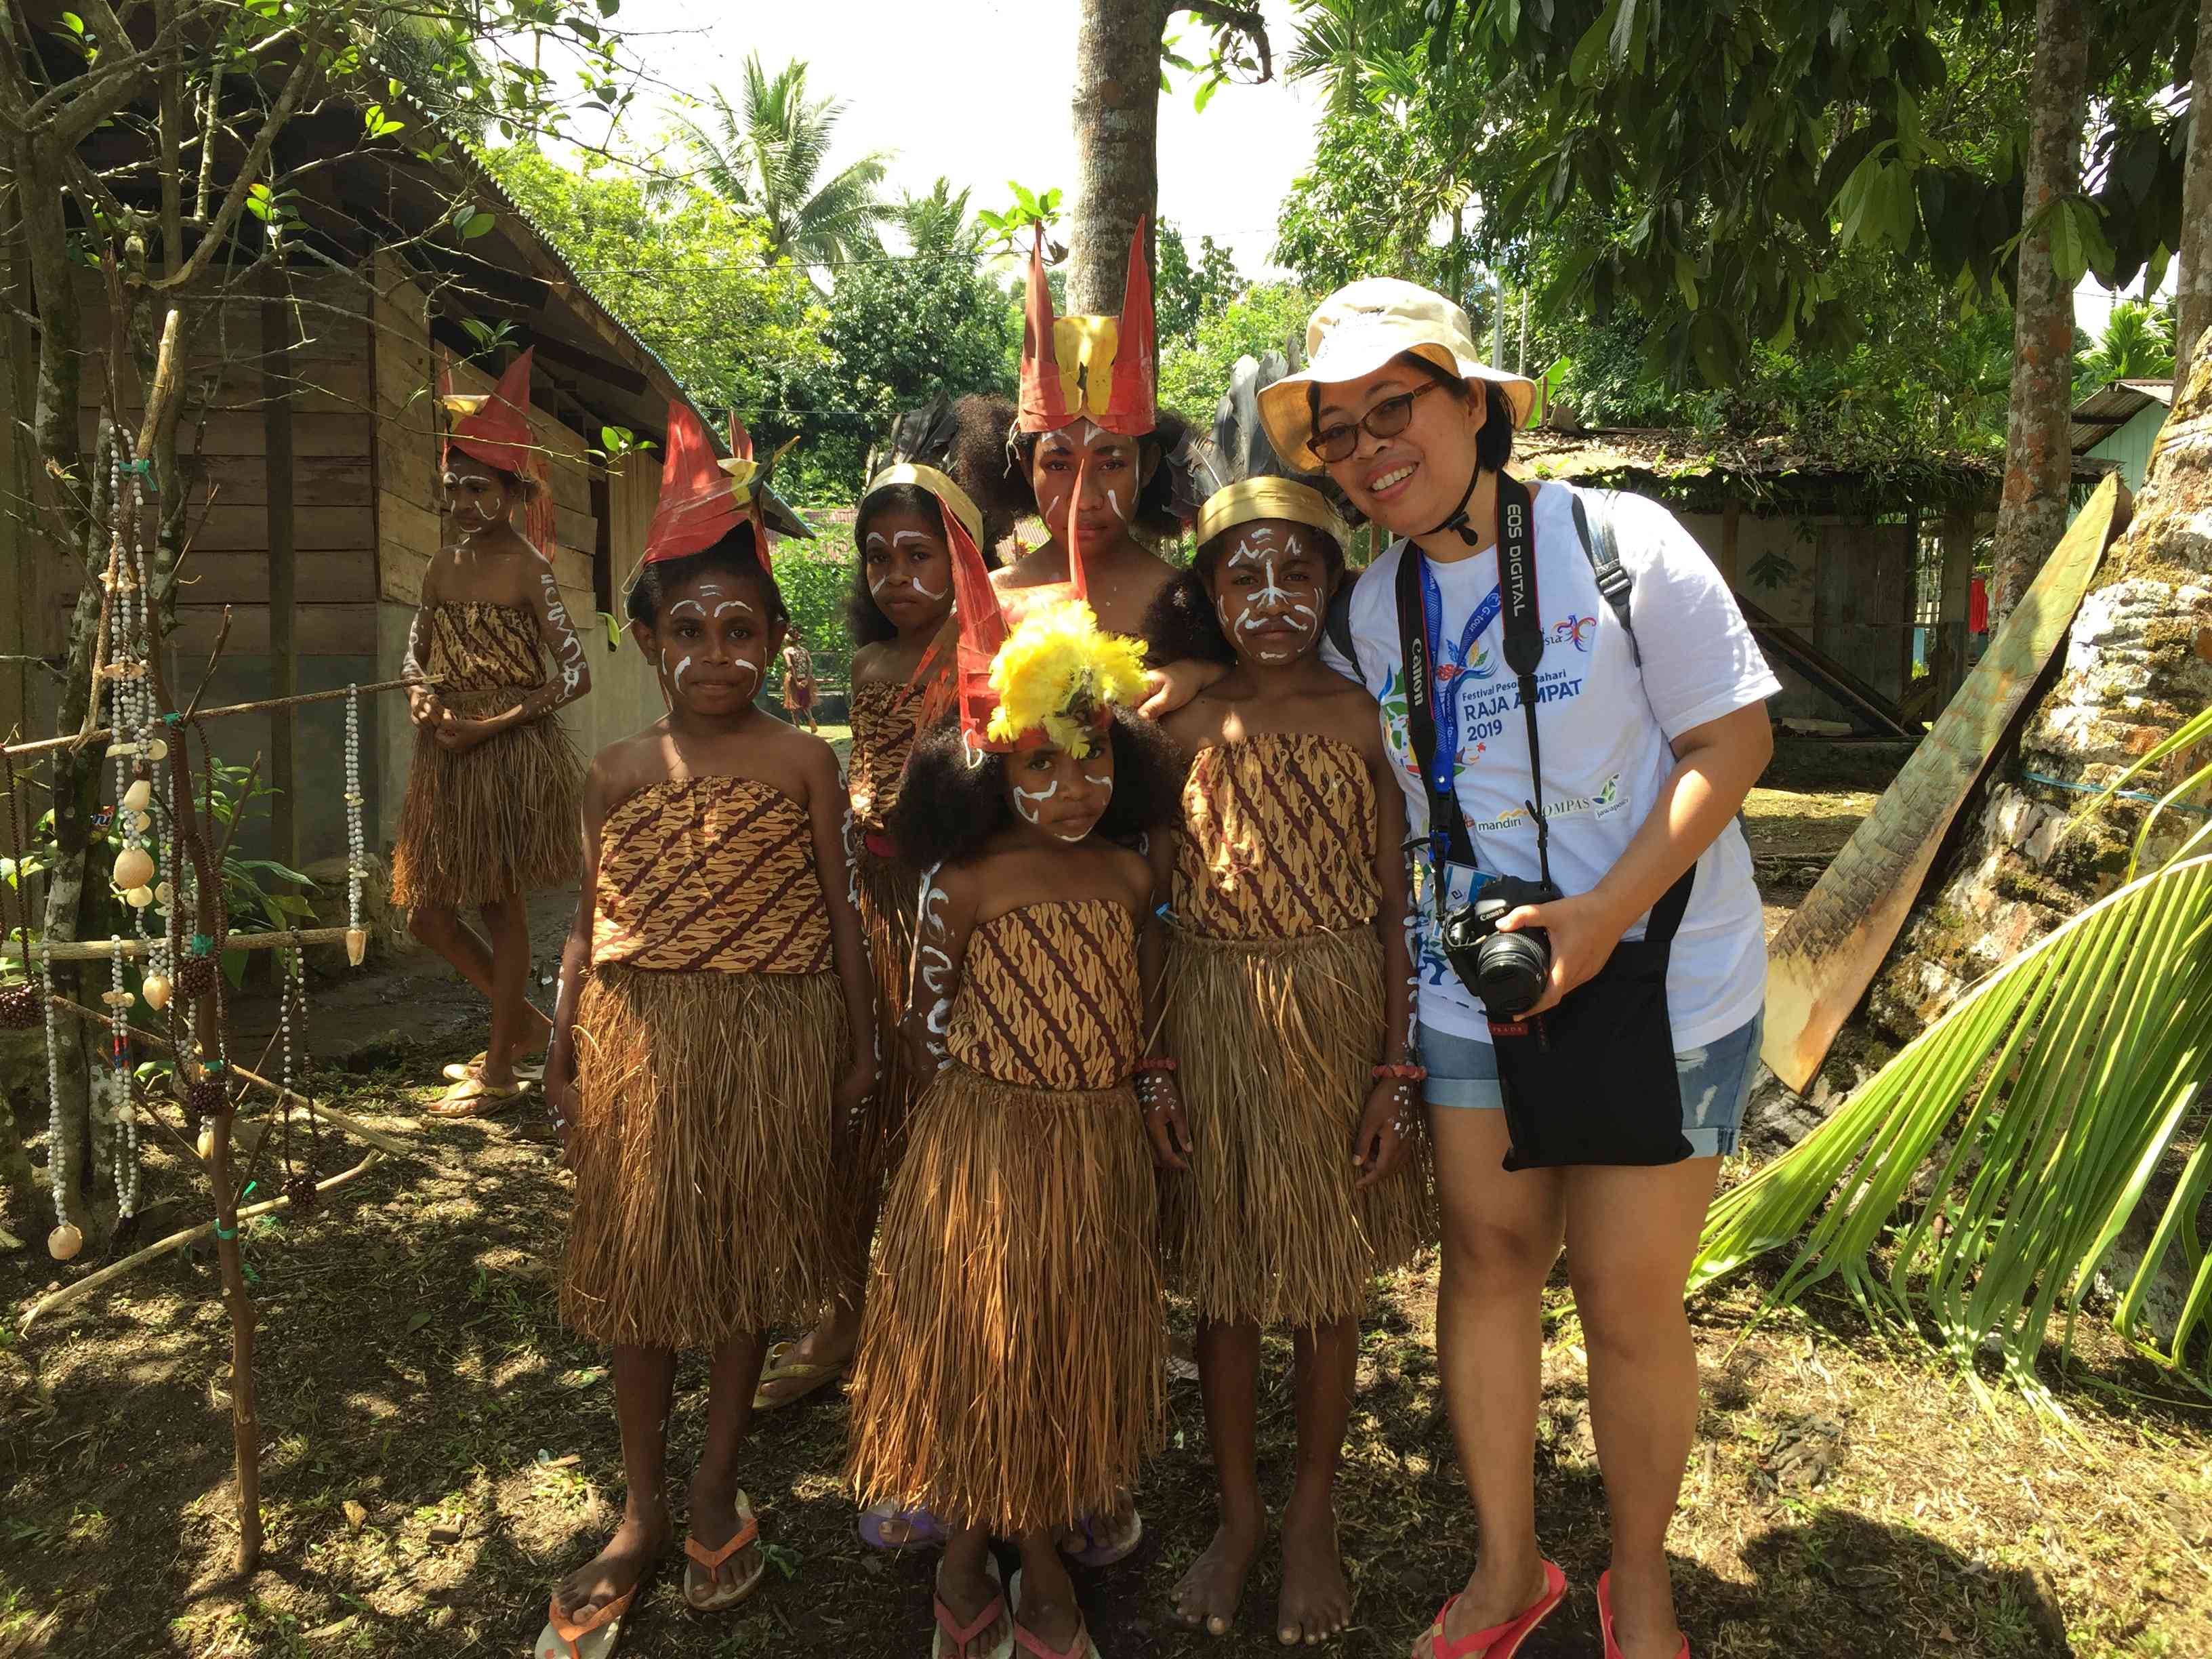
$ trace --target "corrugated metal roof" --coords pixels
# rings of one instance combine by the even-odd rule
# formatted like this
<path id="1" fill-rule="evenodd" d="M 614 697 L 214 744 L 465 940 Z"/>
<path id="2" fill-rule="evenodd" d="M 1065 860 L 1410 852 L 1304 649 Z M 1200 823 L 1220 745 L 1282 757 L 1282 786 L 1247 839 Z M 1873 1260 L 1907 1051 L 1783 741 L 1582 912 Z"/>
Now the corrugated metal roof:
<path id="1" fill-rule="evenodd" d="M 2081 400 L 2073 411 L 2070 446 L 2077 456 L 2087 453 L 2152 405 L 2171 408 L 2173 386 L 2169 380 L 2123 379 L 2107 384 Z"/>

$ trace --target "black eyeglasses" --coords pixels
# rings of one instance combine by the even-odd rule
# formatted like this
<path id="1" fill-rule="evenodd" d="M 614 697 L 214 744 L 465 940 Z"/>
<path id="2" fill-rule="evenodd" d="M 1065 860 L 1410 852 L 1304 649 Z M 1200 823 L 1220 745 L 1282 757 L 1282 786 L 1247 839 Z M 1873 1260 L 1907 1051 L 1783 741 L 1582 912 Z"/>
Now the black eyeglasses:
<path id="1" fill-rule="evenodd" d="M 1322 461 L 1333 463 L 1349 459 L 1358 447 L 1359 429 L 1378 438 L 1389 438 L 1402 431 L 1410 421 L 1413 404 L 1419 398 L 1439 388 L 1443 382 L 1431 381 L 1407 392 L 1386 398 L 1372 406 L 1356 422 L 1334 424 L 1315 431 L 1309 446 Z"/>

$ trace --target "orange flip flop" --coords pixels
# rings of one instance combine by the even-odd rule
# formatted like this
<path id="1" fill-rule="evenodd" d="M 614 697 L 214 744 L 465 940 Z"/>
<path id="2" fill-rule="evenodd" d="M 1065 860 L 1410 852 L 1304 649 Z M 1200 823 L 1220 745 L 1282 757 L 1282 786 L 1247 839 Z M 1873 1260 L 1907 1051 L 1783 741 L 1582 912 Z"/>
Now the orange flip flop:
<path id="1" fill-rule="evenodd" d="M 1547 1559 L 1543 1563 L 1546 1589 L 1535 1602 L 1510 1620 L 1454 1640 L 1443 1634 L 1449 1611 L 1460 1597 L 1455 1595 L 1446 1601 L 1427 1632 L 1413 1646 L 1412 1659 L 1511 1659 L 1528 1636 L 1555 1610 L 1565 1596 L 1567 1583 L 1561 1568 Z"/>
<path id="2" fill-rule="evenodd" d="M 620 1638 L 622 1622 L 645 1580 L 641 1578 L 623 1594 L 593 1611 L 582 1620 L 570 1620 L 562 1611 L 556 1595 L 549 1605 L 549 1620 L 533 1648 L 533 1659 L 609 1659 Z"/>
<path id="3" fill-rule="evenodd" d="M 717 1613 L 738 1606 L 758 1588 L 768 1567 L 765 1557 L 756 1562 L 753 1571 L 739 1583 L 717 1587 L 713 1576 L 734 1553 L 758 1540 L 757 1522 L 745 1494 L 740 1491 L 736 1501 L 739 1528 L 720 1547 L 709 1550 L 694 1536 L 686 1538 L 684 1550 L 689 1559 L 683 1595 L 688 1606 L 700 1613 Z"/>

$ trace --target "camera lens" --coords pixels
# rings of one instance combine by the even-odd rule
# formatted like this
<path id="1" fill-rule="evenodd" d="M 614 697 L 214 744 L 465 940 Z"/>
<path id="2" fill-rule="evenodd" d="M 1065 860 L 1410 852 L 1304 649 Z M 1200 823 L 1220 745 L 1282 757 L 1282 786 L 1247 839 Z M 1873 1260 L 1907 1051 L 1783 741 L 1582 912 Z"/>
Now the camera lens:
<path id="1" fill-rule="evenodd" d="M 1548 976 L 1551 957 L 1547 941 L 1538 930 L 1512 933 L 1495 933 L 1482 941 L 1477 954 L 1476 992 L 1491 1015 L 1509 1018 L 1523 1013 L 1541 998 Z"/>

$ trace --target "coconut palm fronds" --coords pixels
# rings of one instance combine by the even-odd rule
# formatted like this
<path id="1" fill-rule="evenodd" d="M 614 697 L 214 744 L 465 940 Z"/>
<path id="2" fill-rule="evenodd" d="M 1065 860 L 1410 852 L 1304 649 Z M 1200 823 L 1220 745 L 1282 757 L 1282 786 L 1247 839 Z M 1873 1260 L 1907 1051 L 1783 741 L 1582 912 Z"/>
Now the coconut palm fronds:
<path id="1" fill-rule="evenodd" d="M 2155 872 L 2136 879 L 2074 917 L 1980 983 L 1884 1067 L 1798 1146 L 1717 1200 L 1709 1214 L 1691 1287 L 1705 1285 L 1794 1239 L 1796 1249 L 1769 1304 L 1792 1301 L 1821 1281 L 1838 1277 L 1873 1320 L 1930 1321 L 1943 1348 L 1970 1369 L 1986 1345 L 2000 1354 L 2008 1379 L 2042 1407 L 2057 1412 L 2034 1366 L 2052 1316 L 2063 1314 L 2065 1334 L 2138 1209 L 2161 1205 L 2148 1244 L 2118 1297 L 2113 1319 L 2120 1334 L 2161 1364 L 2204 1380 L 2184 1358 L 2212 1311 L 2212 1253 L 2197 1213 L 2212 1182 L 2212 1144 L 2199 1091 L 2212 1062 L 2212 827 L 2208 823 Z M 2172 1329 L 2151 1335 L 2144 1324 L 2148 1298 L 2171 1261 L 2189 1285 Z M 2175 1180 L 2167 1164 L 2192 1135 L 2197 1141 Z M 1886 1267 L 1872 1253 L 1889 1243 Z"/>

